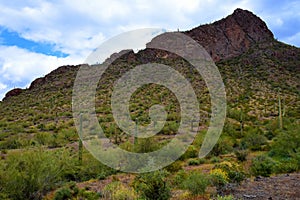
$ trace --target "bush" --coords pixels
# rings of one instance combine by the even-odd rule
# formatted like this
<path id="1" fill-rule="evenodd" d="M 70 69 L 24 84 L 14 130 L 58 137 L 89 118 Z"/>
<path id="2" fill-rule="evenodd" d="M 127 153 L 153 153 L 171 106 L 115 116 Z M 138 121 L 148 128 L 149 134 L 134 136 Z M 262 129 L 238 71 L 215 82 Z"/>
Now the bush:
<path id="1" fill-rule="evenodd" d="M 276 138 L 271 147 L 271 150 L 270 155 L 275 157 L 284 158 L 295 158 L 297 153 L 300 153 L 300 125 L 294 125 L 296 126 L 291 126 L 289 130 L 280 132 L 280 133 Z"/>
<path id="2" fill-rule="evenodd" d="M 193 195 L 204 194 L 206 189 L 209 184 L 209 181 L 207 176 L 199 172 L 192 172 L 192 173 L 188 175 L 188 177 L 184 181 L 182 184 L 183 188 L 189 190 Z"/>
<path id="3" fill-rule="evenodd" d="M 272 173 L 274 168 L 274 165 L 277 163 L 269 157 L 265 155 L 260 155 L 262 156 L 255 157 L 252 162 L 250 170 L 254 176 L 258 176 L 260 175 L 265 177 L 269 177 Z"/>
<path id="4" fill-rule="evenodd" d="M 231 139 L 227 138 L 220 138 L 216 145 L 214 146 L 212 150 L 209 154 L 210 155 L 214 156 L 218 156 L 220 155 L 229 153 L 233 151 L 233 143 Z"/>
<path id="5" fill-rule="evenodd" d="M 180 172 L 179 170 L 175 176 L 174 175 L 171 181 L 172 185 L 176 187 L 178 187 L 182 186 L 183 181 L 186 179 L 188 174 L 183 170 L 180 170 Z"/>
<path id="6" fill-rule="evenodd" d="M 221 169 L 215 168 L 217 169 L 213 169 L 210 173 L 210 177 L 211 177 L 212 184 L 218 188 L 222 187 L 226 185 L 228 183 L 229 179 L 227 172 L 226 172 Z"/>
<path id="7" fill-rule="evenodd" d="M 55 200 L 60 200 L 71 199 L 72 196 L 71 191 L 69 188 L 64 187 L 55 192 L 54 199 Z"/>
<path id="8" fill-rule="evenodd" d="M 240 160 L 242 162 L 247 160 L 247 157 L 249 153 L 248 150 L 236 150 L 235 153 L 236 156 L 239 162 Z"/>
<path id="9" fill-rule="evenodd" d="M 290 159 L 286 160 L 282 160 L 275 165 L 274 168 L 274 172 L 277 173 L 290 173 L 295 172 L 299 170 L 299 167 L 296 160 Z"/>
<path id="10" fill-rule="evenodd" d="M 6 193 L 9 198 L 14 199 L 40 199 L 48 191 L 52 190 L 56 185 L 62 181 L 62 177 L 66 170 L 70 167 L 69 156 L 66 151 L 48 151 L 41 149 L 37 150 L 29 150 L 25 152 L 10 154 L 1 166 L 0 173 L 0 184 L 4 193 Z"/>
<path id="11" fill-rule="evenodd" d="M 230 195 L 226 196 L 219 196 L 218 194 L 217 199 L 218 200 L 234 200 L 235 199 L 234 196 Z"/>
<path id="12" fill-rule="evenodd" d="M 171 197 L 171 193 L 169 185 L 166 179 L 168 173 L 163 170 L 159 170 L 161 171 L 157 171 L 138 175 L 135 179 L 134 184 L 135 189 L 140 193 L 143 198 L 151 200 L 166 200 L 170 198 Z"/>
<path id="13" fill-rule="evenodd" d="M 165 168 L 168 172 L 173 173 L 178 171 L 182 169 L 181 162 L 180 161 L 176 161 L 166 167 Z"/>
<path id="14" fill-rule="evenodd" d="M 197 165 L 204 164 L 205 163 L 205 159 L 201 158 L 203 159 L 195 158 L 193 159 L 188 160 L 188 165 Z"/>
<path id="15" fill-rule="evenodd" d="M 194 145 L 190 145 L 187 149 L 185 153 L 179 158 L 182 160 L 184 160 L 190 158 L 196 158 L 198 155 L 198 150 Z"/>
<path id="16" fill-rule="evenodd" d="M 263 135 L 256 133 L 248 133 L 245 137 L 241 139 L 240 148 L 242 149 L 246 149 L 248 148 L 255 151 L 256 150 L 261 150 L 261 146 L 267 144 L 267 138 Z"/>
<path id="17" fill-rule="evenodd" d="M 132 188 L 128 188 L 124 186 L 124 185 L 119 182 L 115 181 L 117 182 L 113 182 L 105 186 L 104 190 L 103 188 L 104 198 L 107 199 L 124 200 L 133 200 L 137 199 L 138 195 L 137 194 Z"/>
<path id="18" fill-rule="evenodd" d="M 79 190 L 79 189 L 74 182 L 73 182 L 57 190 L 54 195 L 54 200 L 58 200 L 75 199 L 79 199 L 94 200 L 98 200 L 100 196 L 99 194 L 92 191 L 88 191 L 84 189 Z"/>
<path id="19" fill-rule="evenodd" d="M 244 172 L 240 169 L 240 167 L 237 163 L 233 162 L 224 161 L 220 163 L 215 165 L 214 169 L 220 169 L 224 171 L 224 172 L 228 174 L 229 182 L 236 182 L 238 183 L 244 180 L 245 176 Z"/>

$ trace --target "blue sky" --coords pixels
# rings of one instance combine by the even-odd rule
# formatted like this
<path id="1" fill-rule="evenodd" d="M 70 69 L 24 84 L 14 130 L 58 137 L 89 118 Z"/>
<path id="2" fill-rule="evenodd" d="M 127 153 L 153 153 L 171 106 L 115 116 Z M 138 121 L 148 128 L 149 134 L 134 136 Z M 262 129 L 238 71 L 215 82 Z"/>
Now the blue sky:
<path id="1" fill-rule="evenodd" d="M 15 87 L 27 87 L 35 78 L 43 76 L 61 65 L 82 63 L 92 50 L 111 37 L 123 32 L 139 28 L 150 28 L 157 27 L 169 30 L 187 30 L 202 24 L 213 22 L 230 14 L 237 8 L 247 9 L 255 13 L 265 21 L 277 39 L 289 44 L 300 47 L 300 0 L 283 0 L 279 1 L 267 0 L 243 0 L 239 1 L 229 0 L 225 1 L 217 0 L 119 0 L 54 0 L 50 1 L 40 0 L 9 0 L 0 0 L 0 100 L 7 91 Z"/>

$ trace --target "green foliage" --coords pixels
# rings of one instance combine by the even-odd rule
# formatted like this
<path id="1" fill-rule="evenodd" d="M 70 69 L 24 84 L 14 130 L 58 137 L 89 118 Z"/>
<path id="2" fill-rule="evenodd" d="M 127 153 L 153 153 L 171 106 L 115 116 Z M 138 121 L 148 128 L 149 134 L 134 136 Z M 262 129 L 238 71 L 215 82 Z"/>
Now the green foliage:
<path id="1" fill-rule="evenodd" d="M 220 196 L 218 195 L 216 200 L 234 200 L 235 199 L 234 196 L 230 195 L 224 196 Z"/>
<path id="2" fill-rule="evenodd" d="M 187 149 L 185 153 L 179 158 L 182 160 L 184 160 L 190 158 L 196 158 L 198 155 L 198 150 L 194 145 L 190 145 Z"/>
<path id="3" fill-rule="evenodd" d="M 247 160 L 247 155 L 249 154 L 248 150 L 237 150 L 234 152 L 239 162 L 240 160 L 242 162 Z"/>
<path id="4" fill-rule="evenodd" d="M 166 178 L 168 174 L 167 172 L 163 170 L 159 170 L 159 171 L 152 172 L 139 175 L 135 178 L 134 185 L 135 188 L 143 198 L 151 200 L 166 200 L 170 198 L 171 196 L 170 186 L 166 180 Z"/>
<path id="5" fill-rule="evenodd" d="M 133 188 L 126 187 L 121 183 L 117 181 L 115 181 L 105 186 L 103 190 L 103 195 L 105 199 L 122 200 L 134 200 L 138 198 L 138 196 L 136 192 L 135 192 Z"/>
<path id="6" fill-rule="evenodd" d="M 268 177 L 273 173 L 274 169 L 274 167 L 276 163 L 273 159 L 265 155 L 261 155 L 256 157 L 252 160 L 251 168 L 250 169 L 253 175 L 256 176 L 261 176 Z"/>
<path id="7" fill-rule="evenodd" d="M 205 163 L 205 159 L 201 158 L 202 159 L 196 158 L 192 158 L 194 159 L 189 159 L 188 161 L 188 165 L 197 165 L 204 164 Z"/>
<path id="8" fill-rule="evenodd" d="M 224 170 L 217 168 L 215 169 L 213 169 L 210 173 L 210 178 L 212 182 L 212 184 L 218 188 L 220 188 L 224 186 L 229 182 L 229 178 L 227 172 L 224 171 Z"/>
<path id="9" fill-rule="evenodd" d="M 177 172 L 178 171 L 182 169 L 182 166 L 180 161 L 176 161 L 166 167 L 164 169 L 171 173 Z"/>
<path id="10" fill-rule="evenodd" d="M 259 133 L 255 130 L 248 132 L 246 136 L 245 137 L 241 139 L 240 148 L 242 149 L 246 149 L 248 148 L 252 150 L 260 150 L 262 149 L 262 145 L 266 145 L 267 143 L 267 138 L 263 135 Z"/>
<path id="11" fill-rule="evenodd" d="M 9 198 L 14 199 L 41 199 L 42 195 L 48 191 L 52 189 L 62 180 L 62 176 L 66 170 L 70 167 L 68 162 L 69 160 L 67 151 L 45 151 L 42 149 L 38 150 L 29 150 L 24 152 L 20 152 L 8 155 L 7 159 L 1 167 L 0 174 L 0 180 L 3 192 L 6 193 Z"/>
<path id="12" fill-rule="evenodd" d="M 212 150 L 209 154 L 209 155 L 214 156 L 218 156 L 220 155 L 229 153 L 233 151 L 233 143 L 231 138 L 227 137 L 221 137 L 218 141 L 216 145 L 214 146 Z"/>
<path id="13" fill-rule="evenodd" d="M 204 194 L 206 189 L 209 184 L 209 180 L 207 176 L 199 172 L 191 172 L 183 182 L 182 184 L 183 188 L 189 190 L 193 195 Z"/>
<path id="14" fill-rule="evenodd" d="M 232 182 L 236 182 L 238 183 L 245 179 L 245 175 L 241 168 L 237 163 L 233 162 L 224 161 L 215 165 L 214 169 L 220 169 L 224 171 L 228 176 L 229 180 L 227 181 Z"/>
<path id="15" fill-rule="evenodd" d="M 182 170 L 179 171 L 173 176 L 171 181 L 172 185 L 174 185 L 176 187 L 182 187 L 182 182 L 186 179 L 188 174 L 187 173 L 186 171 Z"/>
<path id="16" fill-rule="evenodd" d="M 290 173 L 298 171 L 300 166 L 298 162 L 297 164 L 297 161 L 293 159 L 283 159 L 279 161 L 278 161 L 274 167 L 273 169 L 275 173 Z"/>
<path id="17" fill-rule="evenodd" d="M 135 143 L 134 150 L 134 151 L 140 153 L 144 153 L 151 152 L 157 150 L 159 146 L 157 141 L 152 137 L 147 137 L 149 138 L 138 138 L 138 141 L 136 145 Z"/>
<path id="18" fill-rule="evenodd" d="M 58 200 L 75 199 L 79 199 L 94 200 L 98 200 L 100 196 L 99 194 L 92 191 L 88 191 L 84 189 L 79 189 L 74 182 L 70 182 L 72 183 L 69 183 L 65 186 L 57 190 L 54 194 L 54 200 Z"/>
<path id="19" fill-rule="evenodd" d="M 60 200 L 71 199 L 72 196 L 71 191 L 69 188 L 64 187 L 55 192 L 54 199 L 55 200 Z"/>
<path id="20" fill-rule="evenodd" d="M 296 124 L 298 125 L 291 126 L 288 130 L 284 130 L 279 133 L 272 145 L 270 155 L 274 157 L 285 158 L 292 158 L 296 156 L 296 154 L 300 153 L 300 124 Z"/>
<path id="21" fill-rule="evenodd" d="M 77 155 L 74 155 L 72 160 L 74 167 L 66 173 L 65 174 L 65 179 L 75 181 L 86 181 L 92 179 L 98 178 L 99 179 L 103 179 L 112 174 L 116 173 L 116 170 L 110 168 L 103 164 L 95 158 L 89 153 L 84 151 L 82 163 L 81 165 L 77 165 L 78 161 L 78 159 Z"/>

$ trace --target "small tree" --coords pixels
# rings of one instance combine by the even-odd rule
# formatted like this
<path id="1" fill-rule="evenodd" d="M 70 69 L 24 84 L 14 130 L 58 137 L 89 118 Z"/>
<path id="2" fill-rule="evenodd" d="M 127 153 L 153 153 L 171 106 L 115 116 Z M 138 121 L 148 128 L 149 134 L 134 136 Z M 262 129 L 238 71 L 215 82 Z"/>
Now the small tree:
<path id="1" fill-rule="evenodd" d="M 209 184 L 209 179 L 203 174 L 199 172 L 192 172 L 192 173 L 188 175 L 187 179 L 182 183 L 183 188 L 189 190 L 193 195 L 204 194 L 206 189 Z"/>
<path id="2" fill-rule="evenodd" d="M 151 200 L 166 200 L 170 198 L 171 196 L 170 188 L 168 183 L 166 180 L 166 178 L 168 174 L 166 171 L 162 170 L 158 171 L 142 174 L 136 177 L 134 184 L 135 189 L 140 193 L 143 198 Z"/>

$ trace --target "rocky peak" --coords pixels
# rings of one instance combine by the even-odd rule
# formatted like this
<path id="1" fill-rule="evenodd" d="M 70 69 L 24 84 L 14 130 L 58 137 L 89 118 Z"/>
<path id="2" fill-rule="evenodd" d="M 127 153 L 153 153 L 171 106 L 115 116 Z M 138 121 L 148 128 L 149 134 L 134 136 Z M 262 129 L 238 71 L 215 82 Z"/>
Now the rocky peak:
<path id="1" fill-rule="evenodd" d="M 234 57 L 240 55 L 245 52 L 254 44 L 261 42 L 270 41 L 274 40 L 273 34 L 268 28 L 265 22 L 251 12 L 246 10 L 236 9 L 234 13 L 225 18 L 215 22 L 211 24 L 202 25 L 191 30 L 184 32 L 188 35 L 194 39 L 198 42 L 205 48 L 215 61 L 217 61 Z"/>
<path id="2" fill-rule="evenodd" d="M 24 90 L 20 88 L 17 88 L 13 89 L 6 93 L 6 94 L 3 100 L 6 100 L 14 96 L 16 96 L 22 93 L 23 91 Z"/>

